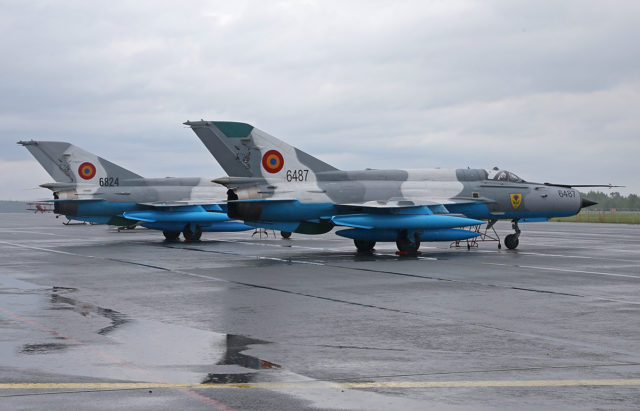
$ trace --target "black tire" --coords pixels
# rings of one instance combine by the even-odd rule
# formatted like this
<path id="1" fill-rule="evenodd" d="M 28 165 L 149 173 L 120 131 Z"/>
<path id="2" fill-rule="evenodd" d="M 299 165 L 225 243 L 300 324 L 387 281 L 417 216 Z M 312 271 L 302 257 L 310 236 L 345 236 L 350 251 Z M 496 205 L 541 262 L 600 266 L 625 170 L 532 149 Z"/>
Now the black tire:
<path id="1" fill-rule="evenodd" d="M 184 229 L 183 231 L 183 235 L 185 239 L 185 241 L 190 242 L 195 242 L 200 241 L 201 236 L 202 234 L 202 230 L 200 226 L 196 224 L 194 232 L 191 229 L 191 225 L 187 224 Z"/>
<path id="2" fill-rule="evenodd" d="M 290 232 L 284 231 L 280 231 L 281 237 L 285 239 L 287 239 L 291 237 L 292 233 Z"/>
<path id="3" fill-rule="evenodd" d="M 169 241 L 176 241 L 178 240 L 181 233 L 178 231 L 163 231 L 163 234 L 166 240 Z"/>
<path id="4" fill-rule="evenodd" d="M 504 242 L 505 246 L 509 249 L 515 249 L 518 247 L 519 243 L 519 239 L 517 235 L 515 234 L 510 234 L 505 237 Z"/>
<path id="5" fill-rule="evenodd" d="M 420 241 L 418 233 L 415 233 L 411 241 L 408 236 L 407 230 L 403 230 L 399 232 L 396 242 L 398 250 L 402 253 L 406 253 L 410 255 L 416 255 L 420 246 Z"/>
<path id="6" fill-rule="evenodd" d="M 359 240 L 354 240 L 354 243 L 359 253 L 368 253 L 372 252 L 374 248 L 376 243 L 375 241 Z"/>

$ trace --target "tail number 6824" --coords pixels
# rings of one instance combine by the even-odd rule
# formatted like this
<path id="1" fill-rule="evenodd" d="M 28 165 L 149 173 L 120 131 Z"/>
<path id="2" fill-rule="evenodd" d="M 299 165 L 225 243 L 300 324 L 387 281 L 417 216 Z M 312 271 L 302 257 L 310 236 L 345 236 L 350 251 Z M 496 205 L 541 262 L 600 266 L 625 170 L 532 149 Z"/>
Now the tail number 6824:
<path id="1" fill-rule="evenodd" d="M 107 177 L 103 178 L 99 178 L 99 185 L 103 187 L 119 186 L 119 178 L 117 177 Z"/>

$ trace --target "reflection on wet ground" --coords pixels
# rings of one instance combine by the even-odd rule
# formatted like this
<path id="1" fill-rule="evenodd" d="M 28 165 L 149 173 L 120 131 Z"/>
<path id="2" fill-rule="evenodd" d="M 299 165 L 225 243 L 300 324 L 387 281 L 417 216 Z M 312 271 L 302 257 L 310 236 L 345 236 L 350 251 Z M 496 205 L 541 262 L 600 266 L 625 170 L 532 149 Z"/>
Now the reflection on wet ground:
<path id="1" fill-rule="evenodd" d="M 164 375 L 173 377 L 183 375 L 182 379 L 210 383 L 244 383 L 256 381 L 259 370 L 280 369 L 281 365 L 241 353 L 254 344 L 271 344 L 267 341 L 231 334 L 223 334 L 155 321 L 139 319 L 134 320 L 124 313 L 74 298 L 69 295 L 80 292 L 77 288 L 63 287 L 39 287 L 24 281 L 4 279 L 3 284 L 12 287 L 0 287 L 0 293 L 14 296 L 13 304 L 29 311 L 45 306 L 47 310 L 55 312 L 69 312 L 78 314 L 93 324 L 101 317 L 108 320 L 110 325 L 90 332 L 107 338 L 101 351 L 119 361 L 155 369 L 154 376 Z M 70 349 L 83 344 L 50 328 L 52 324 L 61 323 L 50 318 L 51 323 L 48 327 L 49 341 L 31 341 L 15 348 L 20 355 L 38 355 L 41 366 L 55 368 L 60 362 L 78 366 L 72 373 L 101 378 L 112 378 L 119 373 L 114 370 L 102 374 L 90 364 L 83 364 L 86 352 Z M 193 347 L 201 347 L 193 353 L 180 353 L 185 357 L 177 364 L 166 362 L 167 358 L 175 358 L 182 341 L 189 341 Z M 119 378 L 139 380 L 143 375 L 121 374 Z M 185 370 L 184 365 L 190 366 L 193 370 Z M 58 317 L 63 323 L 70 320 Z M 41 339 L 43 334 L 36 334 L 36 338 Z"/>
<path id="2" fill-rule="evenodd" d="M 112 324 L 107 327 L 99 329 L 96 334 L 106 336 L 125 324 L 130 323 L 134 326 L 140 321 L 131 320 L 124 314 L 115 310 L 80 301 L 61 294 L 77 291 L 76 289 L 63 287 L 53 287 L 50 297 L 51 310 L 70 310 L 78 313 L 84 317 L 94 314 L 107 318 Z M 256 344 L 269 344 L 269 342 L 238 335 L 227 334 L 229 335 L 219 334 L 225 341 L 224 346 L 225 350 L 223 358 L 216 363 L 216 365 L 234 365 L 253 370 L 272 369 L 280 369 L 280 365 L 241 353 L 251 345 Z M 222 373 L 210 372 L 203 378 L 202 383 L 246 383 L 255 381 L 257 372 L 239 373 Z M 23 346 L 21 353 L 30 354 L 53 352 L 66 349 L 68 344 L 51 344 L 28 344 Z M 154 328 L 159 332 L 158 327 L 171 327 L 167 324 L 157 323 Z M 166 329 L 160 333 L 166 335 Z"/>
<path id="3" fill-rule="evenodd" d="M 75 289 L 60 287 L 53 287 L 50 300 L 52 307 L 49 309 L 56 310 L 71 310 L 80 314 L 85 317 L 91 313 L 93 313 L 106 318 L 111 321 L 111 325 L 98 330 L 97 334 L 106 335 L 130 321 L 125 315 L 114 310 L 97 306 L 89 303 L 79 301 L 75 299 L 61 295 L 61 291 L 67 291 L 71 290 L 75 291 Z"/>
<path id="4" fill-rule="evenodd" d="M 20 354 L 45 354 L 51 352 L 63 350 L 69 347 L 67 344 L 57 343 L 47 343 L 45 344 L 25 344 L 21 350 L 20 349 Z"/>
<path id="5" fill-rule="evenodd" d="M 268 344 L 269 342 L 242 336 L 228 334 L 226 337 L 226 350 L 223 359 L 218 362 L 217 365 L 237 365 L 245 368 L 257 370 L 266 369 L 278 369 L 282 367 L 278 364 L 240 353 L 247 349 L 249 345 L 258 344 Z M 203 384 L 210 383 L 247 383 L 253 381 L 256 373 L 244 373 L 228 374 L 209 373 L 202 382 Z"/>

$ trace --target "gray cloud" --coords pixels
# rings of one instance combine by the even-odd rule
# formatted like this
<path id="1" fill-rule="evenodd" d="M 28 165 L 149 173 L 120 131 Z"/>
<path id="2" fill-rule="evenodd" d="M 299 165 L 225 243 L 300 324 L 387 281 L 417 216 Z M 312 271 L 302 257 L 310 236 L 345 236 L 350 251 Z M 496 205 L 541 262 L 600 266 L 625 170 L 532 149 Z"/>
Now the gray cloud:
<path id="1" fill-rule="evenodd" d="M 287 1 L 275 2 L 58 2 L 5 2 L 0 7 L 0 153 L 3 169 L 31 159 L 27 151 L 13 143 L 20 138 L 67 140 L 148 176 L 181 175 L 215 176 L 223 173 L 192 133 L 181 126 L 183 120 L 204 118 L 246 121 L 344 169 L 371 167 L 509 167 L 527 179 L 575 183 L 617 183 L 629 186 L 626 192 L 639 192 L 640 123 L 635 109 L 640 103 L 640 53 L 636 20 L 640 5 L 632 2 L 370 2 Z M 20 198 L 27 188 L 43 182 L 41 172 L 33 172 L 34 179 L 21 179 L 19 188 L 0 184 L 7 197 Z"/>

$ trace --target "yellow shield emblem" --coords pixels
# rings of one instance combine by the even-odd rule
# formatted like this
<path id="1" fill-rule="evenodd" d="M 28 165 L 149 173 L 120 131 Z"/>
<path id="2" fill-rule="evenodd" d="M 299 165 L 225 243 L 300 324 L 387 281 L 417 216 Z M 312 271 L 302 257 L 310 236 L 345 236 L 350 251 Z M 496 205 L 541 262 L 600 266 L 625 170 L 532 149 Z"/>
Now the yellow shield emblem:
<path id="1" fill-rule="evenodd" d="M 511 203 L 514 209 L 516 209 L 521 205 L 522 201 L 522 194 L 510 194 Z"/>

